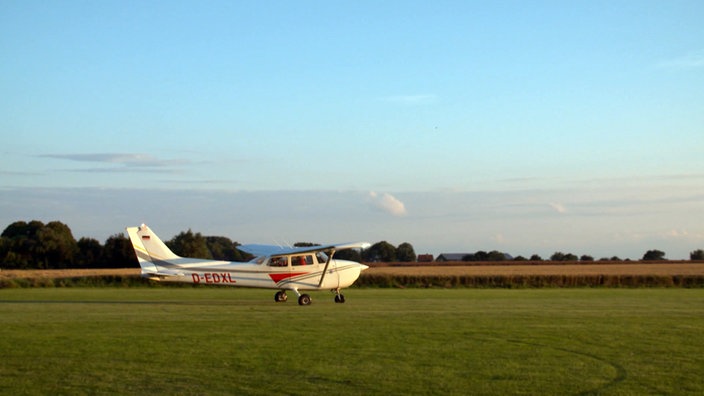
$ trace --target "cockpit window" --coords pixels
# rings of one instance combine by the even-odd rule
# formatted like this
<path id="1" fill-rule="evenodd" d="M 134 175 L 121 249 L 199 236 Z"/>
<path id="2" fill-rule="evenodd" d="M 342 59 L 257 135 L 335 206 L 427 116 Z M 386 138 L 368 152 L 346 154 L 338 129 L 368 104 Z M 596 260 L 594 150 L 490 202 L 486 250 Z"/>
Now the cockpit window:
<path id="1" fill-rule="evenodd" d="M 284 257 L 276 256 L 270 258 L 268 265 L 274 267 L 284 267 L 288 266 L 288 262 L 287 257 Z"/>
<path id="2" fill-rule="evenodd" d="M 313 263 L 313 259 L 312 255 L 301 255 L 297 256 L 293 256 L 291 257 L 291 261 L 293 266 L 310 265 L 314 264 Z"/>
<path id="3" fill-rule="evenodd" d="M 323 264 L 327 262 L 328 258 L 328 257 L 325 253 L 321 251 L 316 253 L 317 262 Z"/>

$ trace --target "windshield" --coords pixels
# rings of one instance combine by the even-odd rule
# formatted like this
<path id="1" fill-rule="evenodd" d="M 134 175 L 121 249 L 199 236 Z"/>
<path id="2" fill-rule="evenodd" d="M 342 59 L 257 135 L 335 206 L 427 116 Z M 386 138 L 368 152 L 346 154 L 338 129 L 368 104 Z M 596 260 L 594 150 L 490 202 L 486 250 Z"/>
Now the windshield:
<path id="1" fill-rule="evenodd" d="M 316 256 L 318 263 L 324 264 L 325 263 L 328 261 L 328 255 L 321 251 L 316 253 Z"/>

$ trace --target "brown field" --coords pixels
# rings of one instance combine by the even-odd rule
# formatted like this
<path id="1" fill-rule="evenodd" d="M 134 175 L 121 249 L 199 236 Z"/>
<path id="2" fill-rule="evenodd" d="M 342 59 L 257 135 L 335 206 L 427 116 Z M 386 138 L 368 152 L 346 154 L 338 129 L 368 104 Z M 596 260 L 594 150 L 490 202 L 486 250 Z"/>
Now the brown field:
<path id="1" fill-rule="evenodd" d="M 31 279 L 44 278 L 51 279 L 64 278 L 81 277 L 104 276 L 114 275 L 125 276 L 138 276 L 140 273 L 140 269 L 136 268 L 125 268 L 123 269 L 71 269 L 49 270 L 0 270 L 0 279 Z"/>
<path id="2" fill-rule="evenodd" d="M 574 276 L 597 275 L 641 276 L 646 275 L 667 276 L 690 275 L 704 275 L 704 263 L 676 262 L 672 263 L 656 263 L 604 264 L 549 264 L 505 265 L 466 265 L 462 266 L 456 265 L 446 266 L 442 265 L 402 267 L 398 266 L 380 267 L 373 267 L 366 270 L 364 274 L 373 275 L 428 276 L 512 276 L 516 275 L 531 276 L 570 275 Z"/>
<path id="3" fill-rule="evenodd" d="M 484 263 L 469 265 L 460 265 L 459 263 L 419 265 L 403 266 L 399 265 L 383 266 L 373 266 L 364 272 L 364 275 L 429 276 L 542 276 L 561 275 L 584 276 L 588 275 L 647 276 L 675 276 L 704 275 L 704 262 L 665 262 L 651 263 L 635 262 L 631 263 L 589 264 L 556 264 L 534 263 L 516 265 L 488 265 Z M 138 276 L 141 271 L 137 268 L 125 268 L 123 269 L 73 269 L 51 270 L 0 270 L 0 279 L 30 279 L 45 278 L 50 279 L 80 277 L 105 276 Z"/>

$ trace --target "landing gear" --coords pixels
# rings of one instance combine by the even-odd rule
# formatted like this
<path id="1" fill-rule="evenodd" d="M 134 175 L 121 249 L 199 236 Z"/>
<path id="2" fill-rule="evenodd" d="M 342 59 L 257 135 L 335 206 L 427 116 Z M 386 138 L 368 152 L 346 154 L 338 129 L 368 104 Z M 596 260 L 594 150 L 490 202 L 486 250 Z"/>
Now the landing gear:
<path id="1" fill-rule="evenodd" d="M 311 299 L 309 295 L 305 294 L 301 294 L 298 299 L 298 304 L 304 306 L 304 305 L 308 305 L 311 303 Z"/>
<path id="2" fill-rule="evenodd" d="M 312 301 L 310 296 L 307 294 L 301 294 L 296 290 L 292 290 L 297 294 L 298 298 L 298 304 L 302 306 L 310 305 Z M 275 302 L 286 302 L 288 297 L 285 290 L 281 290 L 276 292 L 274 298 Z M 338 290 L 332 290 L 335 294 L 334 299 L 335 303 L 345 303 L 345 298 L 343 294 Z"/>
<path id="3" fill-rule="evenodd" d="M 335 303 L 345 303 L 345 298 L 343 294 L 341 293 L 339 288 L 331 290 L 335 295 L 334 299 Z"/>
<path id="4" fill-rule="evenodd" d="M 287 296 L 285 291 L 278 291 L 275 295 L 275 302 L 286 302 L 287 300 Z"/>

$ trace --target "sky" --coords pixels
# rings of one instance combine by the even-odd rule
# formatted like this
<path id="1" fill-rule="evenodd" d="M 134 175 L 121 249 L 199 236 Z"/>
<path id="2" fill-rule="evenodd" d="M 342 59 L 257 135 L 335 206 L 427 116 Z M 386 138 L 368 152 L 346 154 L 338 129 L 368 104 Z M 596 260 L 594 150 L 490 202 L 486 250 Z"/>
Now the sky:
<path id="1" fill-rule="evenodd" d="M 704 2 L 694 1 L 326 1 L 6 1 L 0 5 L 0 228 L 19 220 L 61 221 L 70 227 L 75 237 L 105 238 L 145 222 L 165 240 L 187 229 L 207 235 L 222 235 L 242 243 L 346 242 L 355 241 L 411 243 L 419 255 L 497 250 L 527 257 L 536 253 L 546 258 L 555 252 L 638 259 L 649 249 L 663 250 L 669 259 L 688 259 L 691 252 L 704 246 Z"/>

